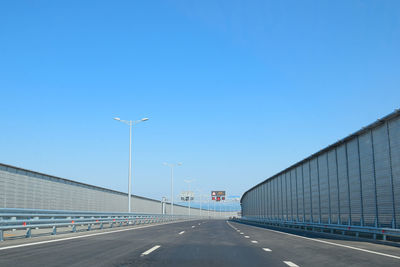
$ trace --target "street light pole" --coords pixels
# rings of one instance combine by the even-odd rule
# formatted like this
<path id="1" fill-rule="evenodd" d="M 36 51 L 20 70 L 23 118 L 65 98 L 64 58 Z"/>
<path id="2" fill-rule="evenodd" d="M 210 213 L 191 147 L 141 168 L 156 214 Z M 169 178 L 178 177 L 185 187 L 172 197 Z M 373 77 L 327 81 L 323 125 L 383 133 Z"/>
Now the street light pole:
<path id="1" fill-rule="evenodd" d="M 132 177 L 132 142 L 133 126 L 141 122 L 146 121 L 149 119 L 147 118 L 143 118 L 140 120 L 133 121 L 131 120 L 128 121 L 124 120 L 119 119 L 121 118 L 115 117 L 114 120 L 122 122 L 128 125 L 129 125 L 129 135 L 130 133 L 129 142 L 129 166 L 128 185 L 128 212 L 131 212 L 131 197 Z"/>
<path id="2" fill-rule="evenodd" d="M 176 164 L 172 164 L 164 162 L 163 164 L 166 166 L 169 166 L 171 169 L 171 215 L 175 214 L 174 213 L 174 195 L 173 188 L 174 188 L 173 184 L 173 180 L 174 174 L 173 170 L 175 166 L 180 166 L 183 164 L 180 162 Z"/>
<path id="3" fill-rule="evenodd" d="M 128 211 L 130 214 L 131 210 L 131 199 L 132 181 L 132 143 L 132 121 L 129 121 L 130 135 L 129 152 L 129 169 L 128 186 Z"/>

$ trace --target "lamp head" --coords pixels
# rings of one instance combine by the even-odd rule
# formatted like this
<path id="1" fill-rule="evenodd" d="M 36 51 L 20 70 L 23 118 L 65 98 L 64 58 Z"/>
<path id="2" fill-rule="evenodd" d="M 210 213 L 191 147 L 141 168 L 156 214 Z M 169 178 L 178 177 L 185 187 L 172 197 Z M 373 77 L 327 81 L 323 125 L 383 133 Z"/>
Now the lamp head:
<path id="1" fill-rule="evenodd" d="M 149 120 L 149 118 L 142 118 L 141 121 L 145 121 Z"/>
<path id="2" fill-rule="evenodd" d="M 119 121 L 121 120 L 121 119 L 117 117 L 116 117 L 112 119 Z"/>

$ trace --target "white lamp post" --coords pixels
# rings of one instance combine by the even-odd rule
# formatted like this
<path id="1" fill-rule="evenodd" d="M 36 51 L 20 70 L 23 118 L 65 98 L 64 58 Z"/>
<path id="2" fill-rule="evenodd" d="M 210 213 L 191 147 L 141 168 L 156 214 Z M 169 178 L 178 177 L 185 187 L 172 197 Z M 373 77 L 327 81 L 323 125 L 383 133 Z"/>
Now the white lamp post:
<path id="1" fill-rule="evenodd" d="M 175 166 L 180 166 L 183 164 L 180 162 L 176 164 L 172 164 L 164 162 L 163 164 L 166 166 L 169 166 L 171 169 L 171 215 L 175 214 L 174 213 L 173 211 L 174 207 L 174 200 L 173 183 L 173 177 L 174 173 L 173 170 Z"/>
<path id="2" fill-rule="evenodd" d="M 128 187 L 128 212 L 131 212 L 131 192 L 132 176 L 131 178 L 132 170 L 132 138 L 133 126 L 141 122 L 146 121 L 149 119 L 147 118 L 143 118 L 140 120 L 133 121 L 131 120 L 127 121 L 125 120 L 121 120 L 121 119 L 117 117 L 113 120 L 119 121 L 128 125 L 129 125 L 130 132 L 129 147 L 129 168 Z"/>

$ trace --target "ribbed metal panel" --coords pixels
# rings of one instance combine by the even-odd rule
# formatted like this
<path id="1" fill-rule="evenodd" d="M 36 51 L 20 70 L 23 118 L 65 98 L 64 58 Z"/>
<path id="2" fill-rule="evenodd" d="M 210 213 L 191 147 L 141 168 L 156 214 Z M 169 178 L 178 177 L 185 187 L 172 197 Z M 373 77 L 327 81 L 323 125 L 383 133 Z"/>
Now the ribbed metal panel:
<path id="1" fill-rule="evenodd" d="M 261 199 L 261 187 L 258 187 L 256 190 L 256 201 L 257 211 L 256 210 L 257 217 L 261 217 L 262 210 L 261 207 L 261 201 L 257 201 L 259 199 Z"/>
<path id="2" fill-rule="evenodd" d="M 271 179 L 268 183 L 269 187 L 270 197 L 270 218 L 273 219 L 275 218 L 274 207 L 274 185 L 272 180 Z"/>
<path id="3" fill-rule="evenodd" d="M 312 204 L 312 221 L 315 222 L 319 222 L 320 220 L 320 216 L 319 207 L 320 209 L 319 202 L 319 192 L 318 179 L 318 175 L 317 158 L 315 158 L 310 161 L 310 170 L 311 184 Z"/>
<path id="4" fill-rule="evenodd" d="M 282 176 L 282 187 L 283 205 L 283 216 L 284 220 L 288 220 L 288 193 L 287 189 L 288 177 L 287 178 L 288 174 L 286 173 L 285 172 Z"/>
<path id="5" fill-rule="evenodd" d="M 297 199 L 298 211 L 298 219 L 299 221 L 303 221 L 304 219 L 304 196 L 303 177 L 301 165 L 296 168 L 296 172 L 297 180 L 296 178 L 297 184 L 297 193 L 298 201 Z"/>
<path id="6" fill-rule="evenodd" d="M 270 185 L 269 183 L 265 183 L 265 191 L 266 207 L 266 218 L 270 218 L 270 190 L 269 192 Z"/>
<path id="7" fill-rule="evenodd" d="M 268 188 L 268 183 L 265 183 L 264 186 L 264 194 L 265 204 L 265 208 L 264 215 L 265 213 L 265 218 L 268 218 L 269 216 L 269 199 L 268 201 L 269 194 L 269 190 L 268 192 L 269 186 Z"/>
<path id="8" fill-rule="evenodd" d="M 270 219 L 274 219 L 275 218 L 274 215 L 274 197 L 273 182 L 270 180 L 268 183 L 270 195 L 269 199 L 270 203 Z"/>
<path id="9" fill-rule="evenodd" d="M 361 198 L 360 175 L 360 171 L 358 145 L 358 139 L 354 139 L 347 143 L 347 150 L 348 168 L 350 196 L 351 221 L 351 225 L 361 225 L 362 210 L 361 205 Z"/>
<path id="10" fill-rule="evenodd" d="M 298 217 L 297 216 L 297 196 L 296 177 L 296 170 L 294 169 L 293 168 L 290 172 L 290 181 L 291 205 L 291 220 L 296 221 Z"/>
<path id="11" fill-rule="evenodd" d="M 286 174 L 286 183 L 287 201 L 287 206 L 288 220 L 292 220 L 293 213 L 292 202 L 291 182 L 291 174 L 289 170 Z"/>
<path id="12" fill-rule="evenodd" d="M 282 176 L 279 176 L 275 179 L 277 179 L 277 211 L 278 219 L 283 220 L 283 210 L 282 206 L 283 201 L 282 190 Z"/>
<path id="13" fill-rule="evenodd" d="M 376 186 L 377 197 L 378 217 L 379 227 L 391 227 L 393 219 L 393 203 L 391 169 L 390 165 L 389 148 L 389 142 L 388 138 L 387 125 L 383 124 L 372 131 L 373 138 L 374 156 L 375 164 Z"/>
<path id="14" fill-rule="evenodd" d="M 309 162 L 304 164 L 303 163 L 302 167 L 304 183 L 304 201 L 305 217 L 305 221 L 310 222 L 311 222 L 312 207 L 311 194 L 310 171 L 309 173 Z"/>
<path id="15" fill-rule="evenodd" d="M 330 204 L 330 211 L 331 215 L 330 220 L 331 223 L 338 223 L 339 219 L 339 205 L 340 199 L 339 201 L 338 180 L 337 166 L 336 155 L 336 149 L 335 149 L 328 152 L 328 162 L 329 184 Z"/>
<path id="16" fill-rule="evenodd" d="M 258 203 L 258 213 L 260 218 L 264 217 L 263 216 L 263 201 L 257 201 Z M 263 200 L 263 196 L 262 187 L 263 186 L 258 187 L 258 195 L 257 199 L 259 199 Z"/>
<path id="17" fill-rule="evenodd" d="M 274 219 L 278 219 L 279 217 L 278 200 L 279 202 L 278 185 L 278 180 L 279 179 L 275 178 L 272 180 L 273 184 L 273 193 L 274 199 L 273 197 L 274 207 Z"/>
<path id="18" fill-rule="evenodd" d="M 263 190 L 262 188 L 263 194 L 263 217 L 266 218 L 267 218 L 267 193 L 266 184 L 263 184 L 262 186 Z"/>
<path id="19" fill-rule="evenodd" d="M 258 206 L 259 210 L 258 211 L 259 216 L 257 217 L 262 218 L 263 218 L 264 211 L 263 210 L 263 188 L 264 187 L 260 186 L 258 188 L 258 195 L 257 199 L 262 201 L 256 201 L 259 203 Z"/>
<path id="20" fill-rule="evenodd" d="M 347 168 L 346 149 L 345 145 L 342 145 L 337 148 L 337 159 L 338 175 L 339 187 L 340 209 L 340 220 L 341 224 L 347 224 L 349 221 L 349 212 L 350 214 L 349 207 L 349 196 L 348 185 Z"/>
<path id="21" fill-rule="evenodd" d="M 362 192 L 363 205 L 364 219 L 364 224 L 367 226 L 375 226 L 376 218 L 376 205 L 375 198 L 376 200 L 375 189 L 375 182 L 374 165 L 372 143 L 372 138 L 370 132 L 364 134 L 359 137 L 360 162 L 361 170 Z"/>
<path id="22" fill-rule="evenodd" d="M 271 219 L 275 220 L 276 219 L 275 206 L 276 197 L 275 192 L 276 192 L 275 185 L 275 178 L 271 178 L 268 183 L 270 184 L 270 189 L 271 195 L 270 199 L 271 203 Z"/>
<path id="23" fill-rule="evenodd" d="M 397 228 L 400 228 L 400 118 L 396 118 L 388 123 L 390 142 L 391 165 L 393 181 L 394 202 L 395 214 L 395 223 Z"/>
<path id="24" fill-rule="evenodd" d="M 328 183 L 329 183 L 328 178 L 327 152 L 318 157 L 319 174 L 320 192 L 320 202 L 321 215 L 321 219 L 323 223 L 328 223 L 329 221 L 329 213 L 330 199 Z"/>

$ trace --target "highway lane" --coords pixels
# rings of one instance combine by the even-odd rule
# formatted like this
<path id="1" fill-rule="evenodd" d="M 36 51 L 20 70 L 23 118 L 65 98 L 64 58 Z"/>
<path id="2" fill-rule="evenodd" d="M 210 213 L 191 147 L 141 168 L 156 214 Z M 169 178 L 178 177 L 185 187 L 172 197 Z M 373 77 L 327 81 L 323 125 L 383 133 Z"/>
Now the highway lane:
<path id="1" fill-rule="evenodd" d="M 3 250 L 0 249 L 0 266 L 103 266 L 126 266 L 136 258 L 141 256 L 141 254 L 158 243 L 165 243 L 170 241 L 172 237 L 176 237 L 181 230 L 191 227 L 191 222 L 179 222 L 170 224 L 156 225 L 144 228 L 121 229 L 115 230 L 119 232 L 90 233 L 87 237 L 79 235 L 79 239 L 68 239 L 60 242 L 48 243 L 25 247 L 20 247 Z M 61 235 L 57 238 L 65 239 Z M 36 242 L 33 238 L 30 242 Z"/>
<path id="2" fill-rule="evenodd" d="M 138 258 L 133 262 L 135 266 L 231 266 L 286 266 L 280 258 L 272 256 L 261 249 L 251 246 L 248 241 L 234 231 L 225 221 L 220 220 L 205 221 L 200 225 L 193 223 L 194 228 L 192 228 L 177 239 L 162 245 L 164 247 L 149 257 L 144 257 Z"/>
<path id="3" fill-rule="evenodd" d="M 340 236 L 334 238 L 319 234 L 315 234 L 308 232 L 305 236 L 287 233 L 248 225 L 239 223 L 230 222 L 229 224 L 239 233 L 243 233 L 250 240 L 257 241 L 257 246 L 271 249 L 272 253 L 283 259 L 287 259 L 295 263 L 300 266 L 400 266 L 400 248 L 392 246 L 377 244 L 371 242 L 342 239 L 341 241 Z"/>
<path id="4" fill-rule="evenodd" d="M 333 241 L 325 238 L 308 239 L 298 236 L 247 225 L 219 220 L 200 220 L 160 225 L 137 229 L 97 235 L 92 235 L 87 237 L 37 245 L 0 250 L 0 266 L 121 266 L 294 266 L 400 266 L 400 248 L 355 241 L 337 240 Z M 353 247 L 363 249 L 370 252 L 352 249 Z M 24 242 L 35 242 L 35 238 Z M 370 251 L 385 254 L 381 256 Z M 338 246 L 345 245 L 350 247 Z"/>

